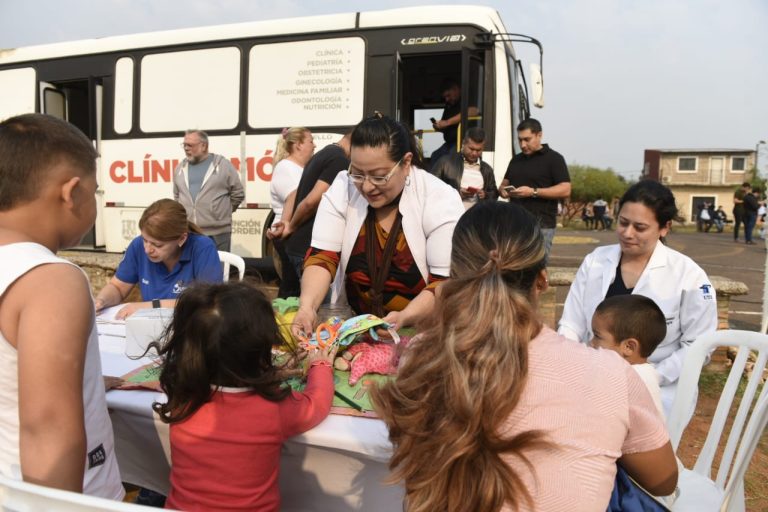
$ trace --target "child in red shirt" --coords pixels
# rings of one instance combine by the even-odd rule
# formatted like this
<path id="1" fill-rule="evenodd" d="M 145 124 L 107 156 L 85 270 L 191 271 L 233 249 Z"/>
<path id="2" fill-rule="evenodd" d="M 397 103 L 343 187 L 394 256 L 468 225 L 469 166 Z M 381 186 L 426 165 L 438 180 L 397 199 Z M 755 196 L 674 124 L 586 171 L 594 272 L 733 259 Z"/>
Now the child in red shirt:
<path id="1" fill-rule="evenodd" d="M 154 403 L 154 407 L 162 420 L 170 424 L 171 459 L 171 489 L 166 504 L 167 508 L 186 510 L 243 510 L 278 511 L 280 504 L 278 478 L 281 447 L 286 439 L 310 429 L 320 423 L 329 413 L 334 391 L 332 365 L 335 348 L 311 352 L 308 357 L 310 367 L 307 387 L 301 394 L 281 385 L 281 378 L 272 362 L 271 346 L 281 338 L 271 304 L 262 292 L 245 283 L 225 284 L 200 284 L 185 290 L 176 306 L 172 324 L 159 351 L 164 360 L 160 381 L 168 397 L 167 404 Z"/>

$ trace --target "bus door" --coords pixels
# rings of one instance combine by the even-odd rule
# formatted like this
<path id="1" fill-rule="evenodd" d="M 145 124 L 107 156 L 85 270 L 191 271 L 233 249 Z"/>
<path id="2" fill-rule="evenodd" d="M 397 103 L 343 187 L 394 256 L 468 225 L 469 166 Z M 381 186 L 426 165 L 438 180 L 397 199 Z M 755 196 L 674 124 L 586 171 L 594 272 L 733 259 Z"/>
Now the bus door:
<path id="1" fill-rule="evenodd" d="M 102 122 L 103 114 L 103 87 L 98 79 L 91 77 L 87 79 L 59 82 L 39 82 L 39 111 L 65 120 L 77 127 L 92 141 L 97 152 L 101 153 Z M 104 229 L 100 220 L 103 209 L 103 189 L 99 188 L 97 192 L 97 220 L 93 228 L 85 235 L 80 244 L 79 248 L 103 248 L 105 244 Z M 103 182 L 100 157 L 97 161 L 97 179 L 100 186 Z"/>
<path id="2" fill-rule="evenodd" d="M 472 50 L 465 47 L 462 52 L 461 91 L 461 121 L 458 131 L 457 143 L 460 146 L 466 131 L 473 127 L 482 127 L 487 126 L 489 130 L 491 125 L 483 122 L 483 113 L 490 109 L 485 109 L 485 75 L 484 54 L 483 50 Z M 493 140 L 492 134 L 487 133 L 485 138 L 489 141 Z"/>
<path id="3" fill-rule="evenodd" d="M 462 124 L 451 128 L 456 131 L 459 145 L 465 126 L 486 126 L 487 122 L 483 117 L 484 105 L 487 100 L 485 92 L 486 70 L 483 50 L 466 50 L 460 51 L 420 54 L 397 53 L 393 62 L 394 84 L 394 95 L 393 111 L 395 116 L 413 129 L 427 166 L 431 165 L 430 155 L 445 142 L 443 133 L 436 131 L 433 127 L 431 119 L 441 119 L 446 104 L 442 96 L 442 90 L 447 82 L 454 82 L 462 88 L 461 100 Z"/>
<path id="4" fill-rule="evenodd" d="M 403 79 L 404 75 L 403 62 L 400 52 L 395 52 L 395 63 L 393 68 L 395 74 L 393 82 L 395 85 L 393 89 L 394 98 L 392 103 L 394 106 L 394 120 L 401 121 L 402 112 L 401 108 L 402 104 L 401 102 L 403 95 Z"/>

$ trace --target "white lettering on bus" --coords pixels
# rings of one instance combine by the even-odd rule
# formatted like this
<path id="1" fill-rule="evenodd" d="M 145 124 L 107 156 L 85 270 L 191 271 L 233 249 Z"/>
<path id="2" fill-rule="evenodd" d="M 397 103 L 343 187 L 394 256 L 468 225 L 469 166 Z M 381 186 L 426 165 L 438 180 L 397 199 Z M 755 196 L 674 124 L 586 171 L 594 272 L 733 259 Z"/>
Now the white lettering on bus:
<path id="1" fill-rule="evenodd" d="M 422 45 L 446 43 L 461 42 L 466 40 L 466 36 L 462 34 L 458 34 L 454 35 L 436 36 L 431 36 L 407 38 L 401 39 L 401 45 L 407 46 L 408 45 Z"/>
<path id="2" fill-rule="evenodd" d="M 343 80 L 339 78 L 326 78 L 322 79 L 300 79 L 295 81 L 295 86 L 323 85 L 343 84 Z M 277 92 L 280 94 L 280 91 Z"/>
<path id="3" fill-rule="evenodd" d="M 329 69 L 319 69 L 299 70 L 298 72 L 299 76 L 307 76 L 328 75 L 334 75 L 343 74 L 343 70 L 336 68 L 331 68 Z"/>
<path id="4" fill-rule="evenodd" d="M 342 59 L 328 59 L 326 60 L 311 60 L 307 61 L 307 66 L 322 66 L 339 65 L 343 65 L 344 63 Z"/>

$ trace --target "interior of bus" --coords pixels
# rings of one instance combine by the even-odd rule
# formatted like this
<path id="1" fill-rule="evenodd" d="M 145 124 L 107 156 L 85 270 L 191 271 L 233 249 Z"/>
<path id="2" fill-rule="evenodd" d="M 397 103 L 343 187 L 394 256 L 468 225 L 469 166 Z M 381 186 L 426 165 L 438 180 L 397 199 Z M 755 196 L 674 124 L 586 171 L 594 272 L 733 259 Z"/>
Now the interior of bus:
<path id="1" fill-rule="evenodd" d="M 92 111 L 94 103 L 90 100 L 91 90 L 89 80 L 71 80 L 62 82 L 42 82 L 40 88 L 40 95 L 41 111 L 68 121 L 77 127 L 92 140 L 96 140 L 96 129 L 92 121 L 95 117 Z M 94 248 L 96 245 L 95 226 L 86 235 L 82 240 L 78 248 L 85 249 Z"/>
<path id="2" fill-rule="evenodd" d="M 415 55 L 398 55 L 397 70 L 396 117 L 405 122 L 413 129 L 422 148 L 422 154 L 427 165 L 431 165 L 430 156 L 434 150 L 443 144 L 443 134 L 434 130 L 430 118 L 441 119 L 445 105 L 441 90 L 446 82 L 452 80 L 461 86 L 462 123 L 456 129 L 460 145 L 461 133 L 469 127 L 480 126 L 488 131 L 489 123 L 483 117 L 484 110 L 485 68 L 482 53 L 458 52 L 441 54 Z"/>

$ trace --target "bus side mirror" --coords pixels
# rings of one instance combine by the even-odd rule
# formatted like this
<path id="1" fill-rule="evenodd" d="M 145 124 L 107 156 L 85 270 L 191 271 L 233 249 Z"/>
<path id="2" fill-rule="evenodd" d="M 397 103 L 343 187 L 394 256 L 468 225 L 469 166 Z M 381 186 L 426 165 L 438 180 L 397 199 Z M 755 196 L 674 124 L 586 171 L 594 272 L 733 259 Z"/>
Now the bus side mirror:
<path id="1" fill-rule="evenodd" d="M 538 108 L 544 108 L 543 76 L 539 65 L 534 63 L 530 63 L 530 71 L 532 91 L 532 98 L 534 106 Z"/>

